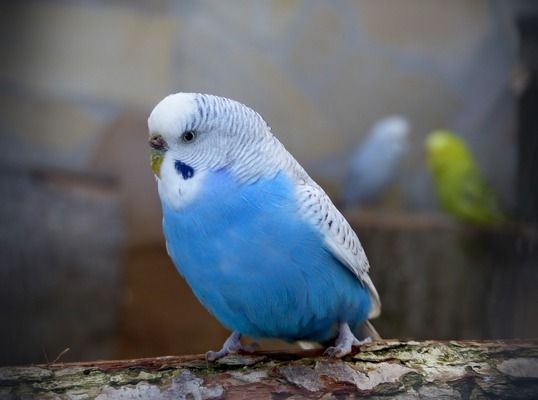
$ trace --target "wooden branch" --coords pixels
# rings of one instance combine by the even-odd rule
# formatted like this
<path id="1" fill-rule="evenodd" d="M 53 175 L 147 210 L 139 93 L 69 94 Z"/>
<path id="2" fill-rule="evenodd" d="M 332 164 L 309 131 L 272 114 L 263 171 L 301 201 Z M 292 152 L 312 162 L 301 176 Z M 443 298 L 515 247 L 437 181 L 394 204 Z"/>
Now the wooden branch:
<path id="1" fill-rule="evenodd" d="M 130 398 L 151 399 L 155 398 L 178 399 L 184 398 L 203 399 L 221 398 L 242 399 L 332 398 L 390 396 L 401 398 L 439 399 L 494 398 L 538 399 L 538 340 L 522 341 L 451 341 L 447 342 L 429 341 L 420 342 L 412 341 L 384 340 L 360 347 L 361 351 L 343 360 L 333 360 L 321 356 L 319 352 L 307 352 L 299 354 L 259 352 L 252 355 L 231 355 L 214 364 L 208 364 L 202 355 L 188 356 L 170 356 L 135 360 L 65 363 L 0 368 L 0 398 L 72 398 L 125 399 Z"/>

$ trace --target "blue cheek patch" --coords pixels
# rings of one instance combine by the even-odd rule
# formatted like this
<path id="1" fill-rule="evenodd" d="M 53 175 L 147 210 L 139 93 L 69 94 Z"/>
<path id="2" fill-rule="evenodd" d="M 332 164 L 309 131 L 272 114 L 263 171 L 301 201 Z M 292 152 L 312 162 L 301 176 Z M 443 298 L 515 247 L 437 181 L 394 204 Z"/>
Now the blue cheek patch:
<path id="1" fill-rule="evenodd" d="M 184 180 L 186 180 L 193 177 L 194 175 L 194 169 L 190 166 L 178 160 L 176 160 L 174 164 L 174 166 L 177 172 L 181 174 Z"/>

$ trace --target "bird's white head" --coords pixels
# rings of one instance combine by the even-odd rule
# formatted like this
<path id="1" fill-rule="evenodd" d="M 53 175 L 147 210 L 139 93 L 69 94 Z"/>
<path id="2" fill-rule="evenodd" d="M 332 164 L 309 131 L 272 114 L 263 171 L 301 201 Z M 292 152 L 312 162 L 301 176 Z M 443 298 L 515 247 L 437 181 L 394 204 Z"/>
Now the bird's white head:
<path id="1" fill-rule="evenodd" d="M 372 128 L 372 134 L 387 142 L 392 141 L 403 142 L 407 141 L 409 136 L 410 130 L 410 125 L 407 119 L 401 116 L 397 115 L 386 117 L 377 122 Z"/>
<path id="2" fill-rule="evenodd" d="M 251 109 L 240 103 L 229 99 L 205 94 L 185 93 L 176 93 L 168 96 L 158 103 L 149 116 L 148 123 L 150 137 L 149 142 L 151 149 L 151 167 L 157 178 L 161 196 L 171 207 L 178 208 L 184 205 L 194 198 L 206 173 L 211 170 L 228 169 L 240 179 L 244 179 L 264 173 L 269 173 L 275 168 L 268 168 L 268 164 L 275 166 L 275 155 L 283 149 L 281 145 L 271 133 L 269 128 L 261 116 Z"/>

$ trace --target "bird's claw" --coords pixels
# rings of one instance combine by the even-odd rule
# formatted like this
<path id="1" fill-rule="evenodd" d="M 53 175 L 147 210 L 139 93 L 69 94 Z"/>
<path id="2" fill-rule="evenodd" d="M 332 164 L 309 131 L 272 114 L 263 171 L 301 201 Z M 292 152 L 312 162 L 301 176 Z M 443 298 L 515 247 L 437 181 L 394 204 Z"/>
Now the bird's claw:
<path id="1" fill-rule="evenodd" d="M 223 345 L 223 347 L 218 351 L 210 351 L 206 352 L 205 357 L 207 361 L 212 362 L 217 360 L 230 354 L 237 353 L 252 353 L 257 349 L 258 345 L 257 343 L 253 343 L 249 345 L 242 345 L 240 342 L 241 335 L 237 332 L 233 332 Z"/>
<path id="2" fill-rule="evenodd" d="M 223 348 L 218 351 L 208 351 L 204 354 L 207 361 L 212 362 L 224 357 L 230 354 L 250 354 L 254 352 L 258 347 L 257 343 L 253 345 L 248 345 L 242 346 L 236 349 L 227 349 Z"/>
<path id="3" fill-rule="evenodd" d="M 328 347 L 325 351 L 323 355 L 332 358 L 341 358 L 351 353 L 354 347 L 358 347 L 365 344 L 372 342 L 372 338 L 368 337 L 363 340 L 354 339 L 352 344 L 346 343 L 341 343 L 334 346 Z"/>
<path id="4" fill-rule="evenodd" d="M 326 356 L 332 358 L 341 358 L 350 353 L 352 348 L 351 345 L 347 348 L 343 346 L 332 346 L 327 348 L 324 352 L 324 356 Z"/>
<path id="5" fill-rule="evenodd" d="M 354 346 L 359 346 L 363 345 L 372 341 L 371 337 L 368 337 L 363 340 L 360 340 L 355 337 L 351 331 L 347 323 L 340 323 L 340 329 L 339 334 L 335 342 L 335 346 L 328 347 L 325 351 L 323 355 L 333 358 L 341 358 L 351 353 Z"/>
<path id="6" fill-rule="evenodd" d="M 211 362 L 215 361 L 220 358 L 224 357 L 227 353 L 222 349 L 218 351 L 214 351 L 210 350 L 205 353 L 205 357 L 206 361 Z"/>
<path id="7" fill-rule="evenodd" d="M 353 346 L 361 346 L 365 344 L 371 343 L 372 342 L 372 338 L 370 337 L 366 337 L 365 339 L 361 340 L 356 339 L 356 340 L 353 344 Z"/>

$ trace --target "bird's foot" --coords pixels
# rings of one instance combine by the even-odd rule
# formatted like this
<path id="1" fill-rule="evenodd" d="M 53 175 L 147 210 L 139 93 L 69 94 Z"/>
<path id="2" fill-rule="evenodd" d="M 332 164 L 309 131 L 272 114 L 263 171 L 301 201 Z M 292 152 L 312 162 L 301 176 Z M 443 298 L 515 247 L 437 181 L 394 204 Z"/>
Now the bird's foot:
<path id="1" fill-rule="evenodd" d="M 247 353 L 251 353 L 256 350 L 257 344 L 247 345 L 242 345 L 240 341 L 242 335 L 238 332 L 235 331 L 227 338 L 222 347 L 219 351 L 208 351 L 205 355 L 207 361 L 215 361 L 229 354 L 243 352 Z"/>
<path id="2" fill-rule="evenodd" d="M 339 334 L 335 342 L 335 346 L 328 347 L 325 351 L 323 355 L 333 358 L 341 358 L 351 353 L 353 346 L 360 346 L 367 343 L 369 343 L 373 340 L 369 337 L 362 340 L 357 339 L 351 331 L 347 323 L 340 323 Z"/>

